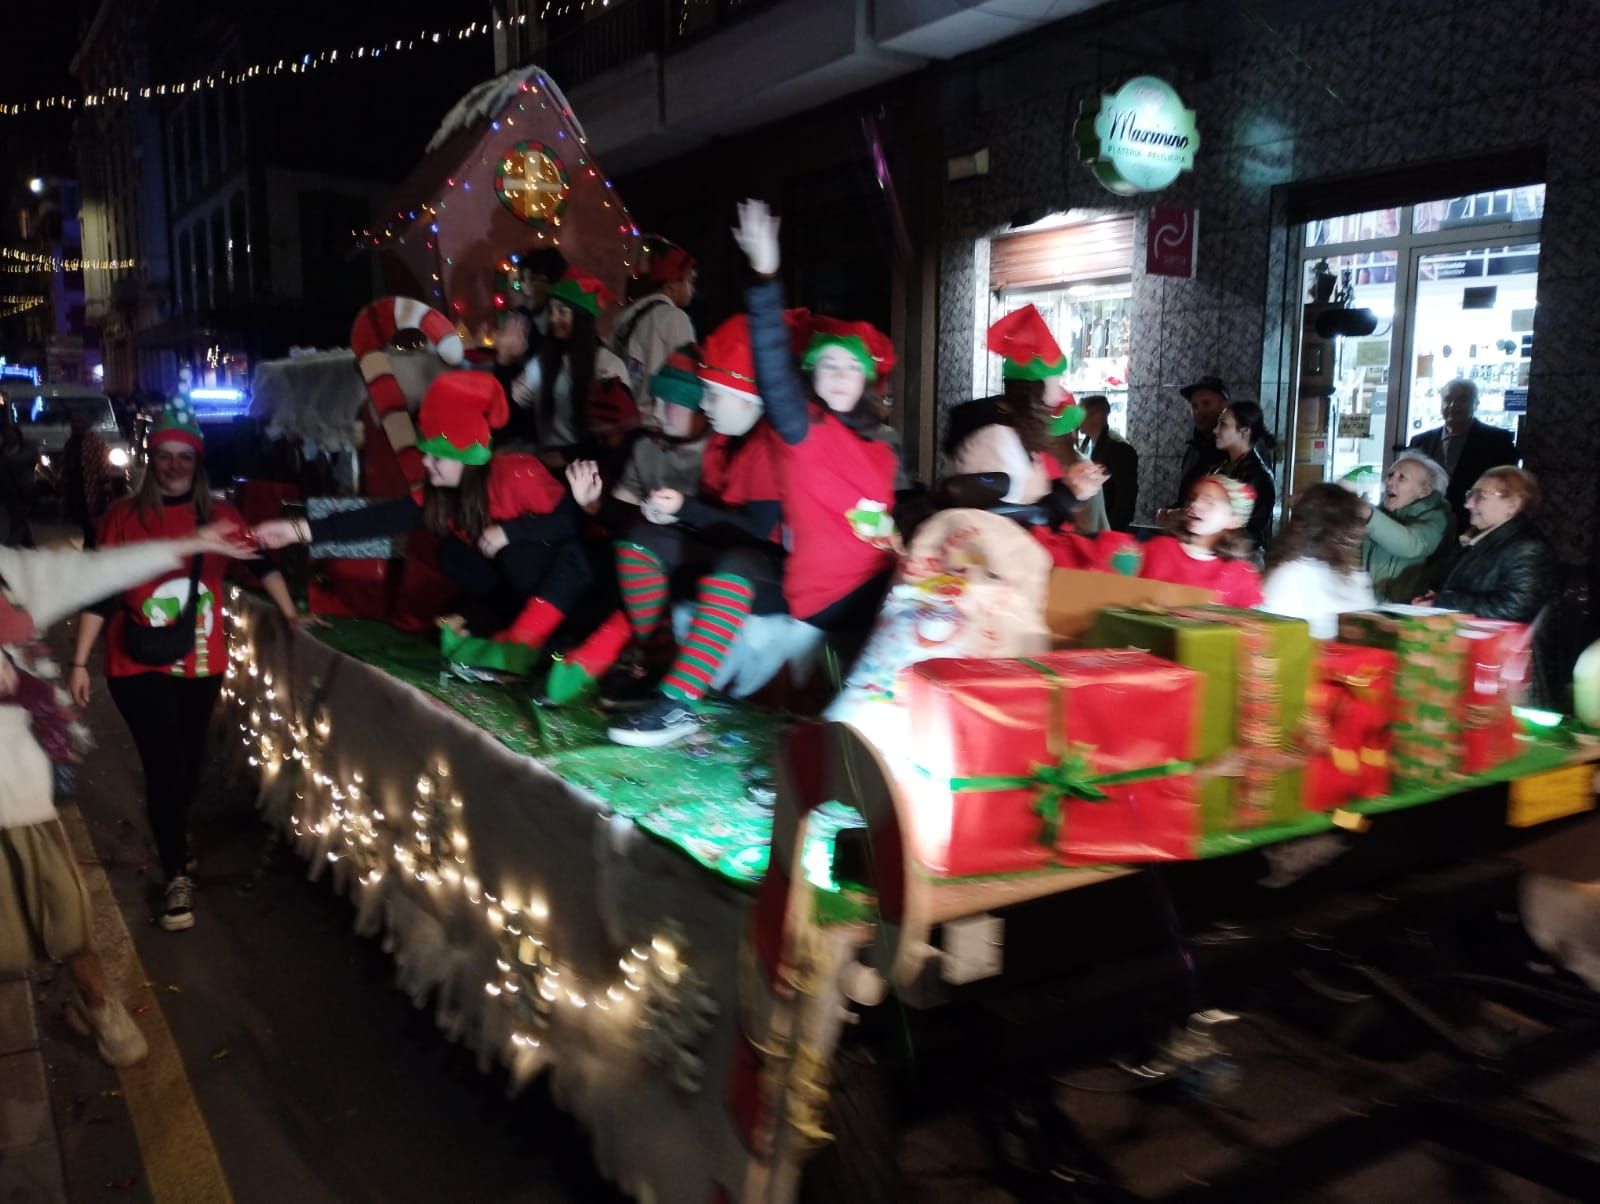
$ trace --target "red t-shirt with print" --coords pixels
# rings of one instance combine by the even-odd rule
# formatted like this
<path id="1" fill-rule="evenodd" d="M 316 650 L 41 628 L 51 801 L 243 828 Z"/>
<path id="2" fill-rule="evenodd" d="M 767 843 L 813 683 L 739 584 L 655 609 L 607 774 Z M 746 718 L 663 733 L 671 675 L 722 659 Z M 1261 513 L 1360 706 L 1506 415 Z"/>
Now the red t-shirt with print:
<path id="1" fill-rule="evenodd" d="M 155 672 L 193 678 L 225 673 L 227 665 L 223 583 L 231 561 L 220 555 L 205 555 L 198 583 L 200 595 L 195 614 L 196 636 L 193 651 L 170 667 L 154 667 L 137 662 L 127 654 L 123 634 L 128 623 L 162 627 L 176 620 L 188 599 L 191 562 L 187 557 L 180 567 L 124 592 L 106 627 L 106 676 L 123 677 Z M 131 498 L 115 503 L 102 519 L 99 530 L 99 545 L 107 547 L 157 540 L 181 539 L 193 536 L 198 528 L 193 504 L 164 504 L 147 520 L 141 517 Z M 245 526 L 242 516 L 231 505 L 217 500 L 212 506 L 211 522 Z"/>
<path id="2" fill-rule="evenodd" d="M 1220 605 L 1249 608 L 1259 605 L 1262 600 L 1260 574 L 1253 564 L 1243 561 L 1217 558 L 1201 559 L 1190 555 L 1179 540 L 1172 536 L 1158 536 L 1143 544 L 1143 564 L 1139 575 L 1143 578 L 1197 586 L 1215 591 Z"/>

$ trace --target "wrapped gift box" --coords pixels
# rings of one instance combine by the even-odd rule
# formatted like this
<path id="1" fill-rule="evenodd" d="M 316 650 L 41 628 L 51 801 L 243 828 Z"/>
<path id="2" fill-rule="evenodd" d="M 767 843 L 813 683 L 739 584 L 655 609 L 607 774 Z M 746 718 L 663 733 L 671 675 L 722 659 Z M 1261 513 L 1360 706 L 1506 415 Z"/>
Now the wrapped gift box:
<path id="1" fill-rule="evenodd" d="M 1384 649 L 1396 655 L 1394 686 L 1395 704 L 1392 751 L 1395 790 L 1439 787 L 1448 784 L 1463 772 L 1462 696 L 1467 664 L 1467 642 L 1462 635 L 1460 615 L 1423 608 L 1399 606 L 1340 615 L 1340 642 Z"/>
<path id="2" fill-rule="evenodd" d="M 1391 727 L 1394 710 L 1395 653 L 1384 649 L 1331 642 L 1323 643 L 1316 655 L 1306 710 L 1307 742 L 1314 753 L 1306 768 L 1305 786 L 1306 806 L 1314 811 L 1330 811 L 1356 799 L 1382 797 L 1392 791 Z"/>
<path id="3" fill-rule="evenodd" d="M 903 681 L 915 744 L 916 845 L 922 862 L 941 874 L 965 875 L 1024 870 L 1055 862 L 1080 864 L 1179 859 L 1196 856 L 1201 830 L 1191 777 L 1198 682 L 1194 673 L 1141 652 L 1066 651 L 1019 659 L 935 659 L 912 666 Z"/>
<path id="4" fill-rule="evenodd" d="M 1163 612 L 1106 609 L 1097 618 L 1086 641 L 1097 647 L 1138 647 L 1201 674 L 1196 757 L 1200 767 L 1198 786 L 1205 834 L 1218 835 L 1240 829 L 1295 821 L 1303 815 L 1303 709 L 1311 669 L 1312 643 L 1306 622 L 1254 611 L 1204 605 Z"/>
<path id="5" fill-rule="evenodd" d="M 1465 643 L 1462 742 L 1462 767 L 1466 773 L 1484 773 L 1514 758 L 1519 753 L 1518 736 L 1519 728 L 1512 709 L 1524 699 L 1531 670 L 1531 631 L 1527 624 L 1471 618 L 1461 620 L 1458 630 Z"/>

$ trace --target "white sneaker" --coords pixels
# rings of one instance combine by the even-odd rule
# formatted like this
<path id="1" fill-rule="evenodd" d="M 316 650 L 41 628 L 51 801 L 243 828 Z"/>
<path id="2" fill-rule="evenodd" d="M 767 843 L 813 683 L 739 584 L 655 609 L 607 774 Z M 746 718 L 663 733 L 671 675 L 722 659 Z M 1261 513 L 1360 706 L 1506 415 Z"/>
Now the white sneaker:
<path id="1" fill-rule="evenodd" d="M 163 909 L 159 917 L 159 924 L 165 931 L 179 931 L 192 928 L 195 921 L 193 906 L 194 883 L 188 875 L 178 875 L 167 884 Z"/>
<path id="2" fill-rule="evenodd" d="M 98 1008 L 90 1008 L 75 988 L 68 1004 L 67 1015 L 69 1022 L 76 1031 L 96 1038 L 98 1055 L 112 1067 L 127 1067 L 143 1061 L 149 1052 L 146 1039 L 120 1001 L 109 995 Z"/>

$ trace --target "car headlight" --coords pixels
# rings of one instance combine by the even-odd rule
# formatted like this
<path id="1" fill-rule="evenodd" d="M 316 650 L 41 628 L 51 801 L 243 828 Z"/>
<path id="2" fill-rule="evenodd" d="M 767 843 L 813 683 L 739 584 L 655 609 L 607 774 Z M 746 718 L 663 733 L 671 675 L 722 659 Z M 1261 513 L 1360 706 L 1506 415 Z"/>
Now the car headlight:
<path id="1" fill-rule="evenodd" d="M 126 468 L 130 461 L 129 453 L 125 448 L 117 447 L 111 449 L 108 454 L 109 463 L 116 468 Z"/>

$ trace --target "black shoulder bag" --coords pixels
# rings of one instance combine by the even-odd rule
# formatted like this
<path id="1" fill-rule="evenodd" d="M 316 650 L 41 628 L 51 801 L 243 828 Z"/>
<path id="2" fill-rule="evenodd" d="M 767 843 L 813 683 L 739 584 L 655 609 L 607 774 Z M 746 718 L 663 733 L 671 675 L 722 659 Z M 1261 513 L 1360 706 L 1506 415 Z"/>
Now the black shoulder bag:
<path id="1" fill-rule="evenodd" d="M 196 555 L 192 557 L 187 600 L 175 623 L 167 626 L 153 626 L 135 621 L 131 615 L 126 616 L 123 628 L 124 649 L 132 660 L 151 667 L 168 667 L 186 657 L 194 647 L 201 570 L 204 556 Z"/>

